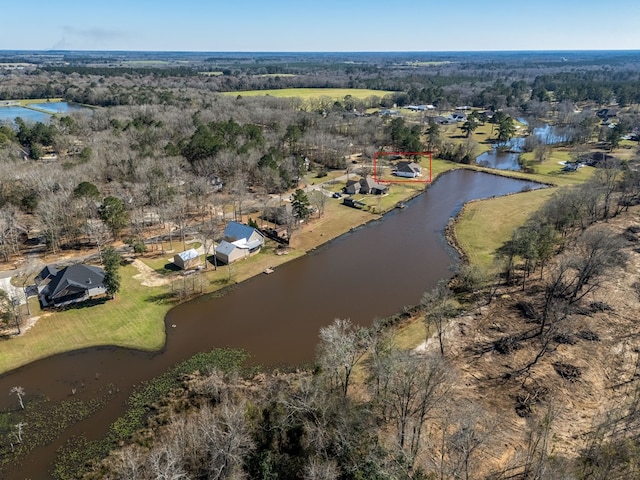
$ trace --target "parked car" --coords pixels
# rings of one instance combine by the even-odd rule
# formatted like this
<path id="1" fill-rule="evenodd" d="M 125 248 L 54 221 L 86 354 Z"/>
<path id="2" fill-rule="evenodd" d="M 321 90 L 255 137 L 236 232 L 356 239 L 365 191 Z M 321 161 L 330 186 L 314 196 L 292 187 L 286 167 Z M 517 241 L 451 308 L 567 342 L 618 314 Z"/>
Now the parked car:
<path id="1" fill-rule="evenodd" d="M 333 198 L 340 198 L 343 196 L 338 192 L 334 192 L 332 195 Z"/>

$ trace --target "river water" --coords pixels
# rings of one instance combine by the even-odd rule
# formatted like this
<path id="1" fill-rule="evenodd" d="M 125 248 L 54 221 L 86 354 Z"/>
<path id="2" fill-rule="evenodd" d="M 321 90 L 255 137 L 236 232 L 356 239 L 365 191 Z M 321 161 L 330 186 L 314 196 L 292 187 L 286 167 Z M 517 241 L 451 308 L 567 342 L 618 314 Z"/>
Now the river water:
<path id="1" fill-rule="evenodd" d="M 166 317 L 167 343 L 163 351 L 153 354 L 118 348 L 93 348 L 55 356 L 28 365 L 0 377 L 0 392 L 8 392 L 13 386 L 20 385 L 25 389 L 27 402 L 30 396 L 41 395 L 55 402 L 70 398 L 72 388 L 76 390 L 76 398 L 91 398 L 104 395 L 105 388 L 115 389 L 115 394 L 98 413 L 64 432 L 64 436 L 52 444 L 36 450 L 25 464 L 0 476 L 7 479 L 47 478 L 47 470 L 53 464 L 56 449 L 72 436 L 83 434 L 88 439 L 98 438 L 105 434 L 109 425 L 124 412 L 125 401 L 135 385 L 154 377 L 198 352 L 220 347 L 242 348 L 250 353 L 250 362 L 260 365 L 297 364 L 313 361 L 319 329 L 337 318 L 349 318 L 355 323 L 368 326 L 375 317 L 383 317 L 399 312 L 404 305 L 416 305 L 424 292 L 434 287 L 439 280 L 451 278 L 457 258 L 442 236 L 445 226 L 466 201 L 508 194 L 540 186 L 534 183 L 465 170 L 459 170 L 442 175 L 424 194 L 407 203 L 407 208 L 391 212 L 382 219 L 358 228 L 303 257 L 280 267 L 272 275 L 262 275 L 242 283 L 219 298 L 201 298 L 174 308 Z M 15 398 L 0 394 L 0 409 L 15 403 Z"/>
<path id="2" fill-rule="evenodd" d="M 507 170 L 520 171 L 521 167 L 519 158 L 525 145 L 525 141 L 526 137 L 512 137 L 503 147 L 508 151 L 502 151 L 502 149 L 495 146 L 490 150 L 479 155 L 475 160 L 478 165 L 501 170 Z M 567 141 L 568 137 L 554 126 L 545 123 L 543 126 L 534 128 L 531 134 L 538 138 L 544 145 L 556 145 Z M 519 119 L 520 122 L 527 123 L 524 119 Z"/>

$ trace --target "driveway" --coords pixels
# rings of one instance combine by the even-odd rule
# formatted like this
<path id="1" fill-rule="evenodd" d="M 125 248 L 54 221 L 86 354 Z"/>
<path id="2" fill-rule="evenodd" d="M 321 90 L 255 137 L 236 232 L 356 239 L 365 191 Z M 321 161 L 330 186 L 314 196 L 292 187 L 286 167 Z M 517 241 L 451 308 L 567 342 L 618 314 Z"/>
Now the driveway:
<path id="1" fill-rule="evenodd" d="M 26 303 L 26 298 L 24 293 L 24 289 L 21 287 L 15 287 L 10 283 L 11 277 L 6 277 L 4 278 L 0 278 L 0 288 L 8 293 L 9 298 L 14 298 L 18 300 L 20 305 Z"/>

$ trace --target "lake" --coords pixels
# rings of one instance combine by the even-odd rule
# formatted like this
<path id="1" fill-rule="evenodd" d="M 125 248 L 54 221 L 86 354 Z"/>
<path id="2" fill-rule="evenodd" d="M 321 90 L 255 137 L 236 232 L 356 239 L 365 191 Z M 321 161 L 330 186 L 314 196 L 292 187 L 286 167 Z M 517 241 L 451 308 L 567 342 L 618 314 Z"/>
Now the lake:
<path id="1" fill-rule="evenodd" d="M 12 123 L 18 117 L 22 118 L 25 122 L 32 123 L 40 122 L 47 123 L 53 114 L 68 114 L 79 111 L 88 110 L 88 108 L 83 106 L 66 102 L 45 102 L 41 103 L 32 104 L 33 107 L 50 112 L 50 114 L 35 110 L 19 106 L 0 107 L 0 123 Z"/>
<path id="2" fill-rule="evenodd" d="M 508 151 L 501 151 L 496 145 L 490 150 L 483 153 L 476 158 L 476 162 L 478 165 L 501 170 L 510 170 L 517 171 L 521 170 L 519 159 L 525 145 L 526 137 L 514 137 L 503 146 L 507 147 Z M 562 143 L 566 141 L 567 137 L 560 132 L 553 126 L 546 124 L 544 126 L 534 128 L 532 134 L 539 139 L 546 145 L 552 145 Z"/>

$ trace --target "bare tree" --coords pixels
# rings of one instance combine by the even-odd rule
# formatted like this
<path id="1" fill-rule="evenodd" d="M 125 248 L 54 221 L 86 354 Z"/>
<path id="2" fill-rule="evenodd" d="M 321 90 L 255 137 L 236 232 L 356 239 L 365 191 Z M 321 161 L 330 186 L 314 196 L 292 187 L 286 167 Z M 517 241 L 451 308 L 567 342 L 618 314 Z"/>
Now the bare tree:
<path id="1" fill-rule="evenodd" d="M 422 296 L 421 305 L 425 311 L 425 315 L 424 320 L 428 337 L 431 335 L 431 327 L 435 328 L 439 344 L 441 355 L 444 356 L 444 342 L 445 328 L 455 311 L 453 300 L 452 293 L 448 286 L 443 282 L 439 282 L 437 286 Z"/>
<path id="2" fill-rule="evenodd" d="M 23 439 L 23 428 L 28 425 L 27 424 L 23 422 L 18 422 L 20 423 L 13 425 L 16 429 L 15 435 L 16 437 L 17 443 L 22 443 Z"/>
<path id="3" fill-rule="evenodd" d="M 419 356 L 407 351 L 392 350 L 384 358 L 385 366 L 372 373 L 381 377 L 377 383 L 381 386 L 376 400 L 380 408 L 380 413 L 384 422 L 389 422 L 394 426 L 397 445 L 413 462 L 420 449 L 423 425 L 432 409 L 436 407 L 446 391 L 447 370 L 441 358 L 432 356 Z"/>
<path id="4" fill-rule="evenodd" d="M 549 403 L 547 407 L 540 416 L 532 417 L 528 420 L 527 447 L 522 478 L 528 480 L 539 480 L 544 478 L 548 478 L 549 468 L 550 443 L 551 439 L 551 427 L 557 415 L 557 411 L 552 403 Z"/>
<path id="5" fill-rule="evenodd" d="M 309 193 L 309 199 L 311 203 L 316 209 L 319 219 L 323 215 L 326 207 L 327 197 L 322 189 L 320 190 L 314 190 Z"/>
<path id="6" fill-rule="evenodd" d="M 569 266 L 576 273 L 566 286 L 569 290 L 569 296 L 572 301 L 576 301 L 582 298 L 588 293 L 599 287 L 601 278 L 614 267 L 625 265 L 627 256 L 622 251 L 624 244 L 621 238 L 605 227 L 598 227 L 586 231 L 579 237 L 574 248 L 567 256 Z"/>
<path id="7" fill-rule="evenodd" d="M 15 386 L 11 388 L 10 393 L 10 394 L 14 394 L 17 396 L 21 409 L 25 409 L 23 398 L 25 394 L 25 389 L 21 386 Z"/>
<path id="8" fill-rule="evenodd" d="M 486 425 L 486 420 L 482 411 L 477 408 L 471 408 L 470 411 L 466 412 L 459 417 L 459 422 L 457 428 L 449 438 L 449 442 L 450 446 L 449 453 L 452 460 L 452 477 L 458 479 L 470 480 L 472 472 L 477 470 L 480 450 L 492 432 L 490 425 Z"/>
<path id="9" fill-rule="evenodd" d="M 334 459 L 312 458 L 305 467 L 304 472 L 304 480 L 337 480 L 340 476 L 340 471 L 335 460 Z"/>
<path id="10" fill-rule="evenodd" d="M 369 345 L 368 335 L 366 329 L 355 326 L 347 319 L 335 319 L 330 326 L 321 328 L 318 362 L 323 371 L 327 375 L 331 387 L 339 387 L 344 398 L 346 398 L 353 368 L 366 352 Z"/>
<path id="11" fill-rule="evenodd" d="M 3 258 L 5 262 L 8 262 L 11 255 L 19 253 L 19 231 L 21 227 L 18 223 L 18 209 L 12 205 L 8 204 L 0 208 L 0 254 Z"/>

